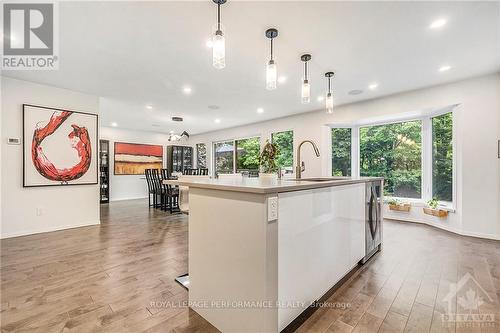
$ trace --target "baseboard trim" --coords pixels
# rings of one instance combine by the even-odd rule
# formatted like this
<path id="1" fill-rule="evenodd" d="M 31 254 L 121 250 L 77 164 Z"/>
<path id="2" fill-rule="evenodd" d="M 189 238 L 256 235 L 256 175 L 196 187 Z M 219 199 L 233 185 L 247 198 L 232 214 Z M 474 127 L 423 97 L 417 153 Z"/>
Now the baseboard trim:
<path id="1" fill-rule="evenodd" d="M 4 239 L 18 237 L 26 236 L 30 235 L 46 233 L 51 232 L 64 230 L 77 228 L 90 226 L 94 225 L 98 225 L 100 224 L 100 220 L 95 221 L 87 222 L 76 225 L 66 225 L 53 227 L 49 229 L 39 230 L 30 230 L 13 233 L 1 233 L 0 238 L 0 239 Z"/>
<path id="2" fill-rule="evenodd" d="M 110 202 L 122 201 L 131 200 L 146 199 L 149 197 L 145 196 L 141 196 L 137 197 L 133 197 L 117 198 L 110 198 Z"/>
<path id="3" fill-rule="evenodd" d="M 449 226 L 421 220 L 410 218 L 406 218 L 402 219 L 402 218 L 384 216 L 384 219 L 398 221 L 403 222 L 407 222 L 423 224 L 443 230 L 463 236 L 479 238 L 485 239 L 496 240 L 500 240 L 500 235 L 490 234 L 479 233 L 460 230 Z"/>

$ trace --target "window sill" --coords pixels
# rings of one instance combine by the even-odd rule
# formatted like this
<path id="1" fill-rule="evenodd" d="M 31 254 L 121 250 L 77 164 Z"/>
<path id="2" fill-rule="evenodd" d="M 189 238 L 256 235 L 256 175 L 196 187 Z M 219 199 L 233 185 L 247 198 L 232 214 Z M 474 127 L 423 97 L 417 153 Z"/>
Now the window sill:
<path id="1" fill-rule="evenodd" d="M 403 202 L 404 203 L 408 203 L 415 207 L 427 207 L 426 200 L 422 199 L 409 198 L 395 197 L 384 197 L 384 199 L 386 199 L 390 198 L 399 200 Z M 442 202 L 438 205 L 437 209 L 440 209 L 445 210 L 451 213 L 455 213 L 456 209 L 452 202 Z M 389 204 L 385 203 L 383 204 L 387 205 Z"/>

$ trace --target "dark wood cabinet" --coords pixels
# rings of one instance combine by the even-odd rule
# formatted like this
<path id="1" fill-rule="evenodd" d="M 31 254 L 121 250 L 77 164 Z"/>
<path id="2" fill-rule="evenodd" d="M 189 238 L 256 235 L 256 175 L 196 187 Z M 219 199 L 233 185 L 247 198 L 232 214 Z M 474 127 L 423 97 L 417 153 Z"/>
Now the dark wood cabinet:
<path id="1" fill-rule="evenodd" d="M 193 168 L 193 148 L 188 146 L 167 146 L 167 167 L 170 172 L 183 172 L 187 168 Z"/>
<path id="2" fill-rule="evenodd" d="M 100 183 L 100 203 L 109 203 L 109 140 L 100 140 L 99 145 L 99 161 Z"/>

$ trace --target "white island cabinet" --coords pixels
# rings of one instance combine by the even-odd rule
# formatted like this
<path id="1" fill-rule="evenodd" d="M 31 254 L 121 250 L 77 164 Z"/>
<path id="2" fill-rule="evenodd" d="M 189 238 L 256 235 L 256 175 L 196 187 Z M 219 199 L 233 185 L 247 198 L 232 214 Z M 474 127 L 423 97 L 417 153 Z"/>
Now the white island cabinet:
<path id="1" fill-rule="evenodd" d="M 381 180 L 372 178 L 319 181 L 303 181 L 243 178 L 245 179 L 213 179 L 176 181 L 178 185 L 189 186 L 189 301 L 192 308 L 222 332 L 278 332 L 284 329 L 310 305 L 319 299 L 356 266 L 365 255 L 365 239 L 366 183 Z"/>

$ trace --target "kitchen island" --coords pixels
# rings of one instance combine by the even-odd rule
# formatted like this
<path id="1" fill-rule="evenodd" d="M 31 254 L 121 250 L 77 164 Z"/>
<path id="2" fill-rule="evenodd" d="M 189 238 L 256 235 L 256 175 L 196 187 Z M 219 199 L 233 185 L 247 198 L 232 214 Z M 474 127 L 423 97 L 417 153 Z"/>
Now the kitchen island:
<path id="1" fill-rule="evenodd" d="M 359 262 L 380 249 L 381 234 L 380 197 L 382 178 L 320 178 L 299 180 L 289 179 L 279 180 L 265 177 L 261 178 L 181 180 L 164 182 L 189 187 L 189 301 L 192 308 L 222 332 L 278 332 L 286 328 L 305 310 L 324 295 L 336 284 L 357 266 Z M 379 241 L 367 247 L 367 238 L 371 236 Z"/>

